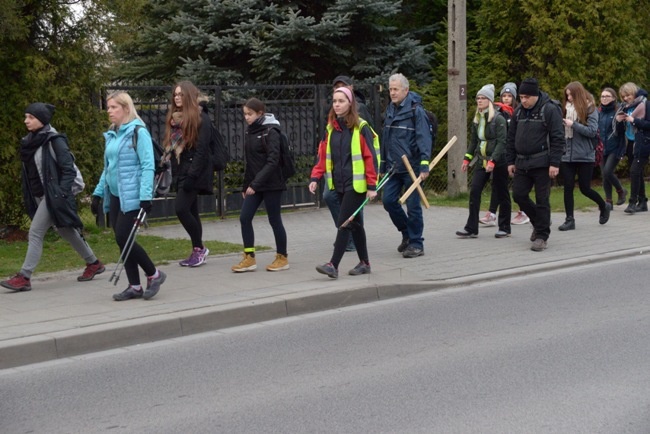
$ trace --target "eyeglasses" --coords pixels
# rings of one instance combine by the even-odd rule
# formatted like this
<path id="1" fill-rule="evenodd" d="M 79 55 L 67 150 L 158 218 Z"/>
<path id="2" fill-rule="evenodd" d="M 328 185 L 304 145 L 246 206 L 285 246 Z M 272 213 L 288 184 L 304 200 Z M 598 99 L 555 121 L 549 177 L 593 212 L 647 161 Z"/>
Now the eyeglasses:
<path id="1" fill-rule="evenodd" d="M 600 98 L 602 99 L 609 98 L 613 98 L 613 96 L 609 95 L 601 95 Z"/>
<path id="2" fill-rule="evenodd" d="M 476 101 L 486 100 L 488 99 L 487 97 L 479 96 L 480 97 L 476 97 Z"/>

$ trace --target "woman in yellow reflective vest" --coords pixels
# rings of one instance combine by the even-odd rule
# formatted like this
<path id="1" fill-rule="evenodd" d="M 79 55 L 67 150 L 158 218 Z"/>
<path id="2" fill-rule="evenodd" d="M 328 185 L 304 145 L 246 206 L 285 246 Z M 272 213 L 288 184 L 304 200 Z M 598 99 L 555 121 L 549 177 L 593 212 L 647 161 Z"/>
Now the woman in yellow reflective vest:
<path id="1" fill-rule="evenodd" d="M 342 87 L 334 91 L 332 105 L 328 118 L 327 131 L 324 138 L 319 144 L 318 161 L 312 170 L 309 187 L 310 193 L 315 194 L 318 188 L 318 182 L 324 175 L 327 182 L 325 187 L 335 192 L 339 197 L 341 208 L 337 225 L 339 228 L 362 204 L 366 198 L 373 199 L 377 194 L 376 190 L 379 152 L 375 147 L 376 134 L 367 123 L 359 118 L 354 95 L 349 89 Z M 316 267 L 317 271 L 332 278 L 338 278 L 338 266 L 344 254 L 351 233 L 357 249 L 359 264 L 349 271 L 349 275 L 359 275 L 371 273 L 364 226 L 356 218 L 347 226 L 348 230 L 338 230 L 330 262 Z"/>

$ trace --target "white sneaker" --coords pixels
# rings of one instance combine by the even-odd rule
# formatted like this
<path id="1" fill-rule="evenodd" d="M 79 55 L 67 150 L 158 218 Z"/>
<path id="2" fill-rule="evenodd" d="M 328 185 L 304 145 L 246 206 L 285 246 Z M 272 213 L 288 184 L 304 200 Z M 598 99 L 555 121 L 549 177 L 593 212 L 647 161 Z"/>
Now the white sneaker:
<path id="1" fill-rule="evenodd" d="M 487 212 L 486 212 L 485 216 L 479 219 L 479 223 L 480 223 L 487 226 L 496 226 L 496 215 L 494 214 L 489 211 Z"/>
<path id="2" fill-rule="evenodd" d="M 516 225 L 520 225 L 525 224 L 530 222 L 529 218 L 523 211 L 519 211 L 515 217 L 511 220 L 511 224 Z"/>

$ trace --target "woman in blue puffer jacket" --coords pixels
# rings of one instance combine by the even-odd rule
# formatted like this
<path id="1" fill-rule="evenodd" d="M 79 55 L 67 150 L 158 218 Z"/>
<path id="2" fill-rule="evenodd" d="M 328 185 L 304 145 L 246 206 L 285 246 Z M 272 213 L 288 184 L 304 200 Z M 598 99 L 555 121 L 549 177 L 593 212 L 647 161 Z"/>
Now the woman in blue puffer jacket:
<path id="1" fill-rule="evenodd" d="M 106 140 L 103 171 L 93 194 L 91 210 L 98 215 L 100 202 L 103 198 L 105 212 L 109 212 L 110 221 L 120 252 L 124 251 L 135 222 L 141 211 L 148 213 L 152 206 L 154 170 L 154 156 L 152 139 L 143 122 L 137 114 L 133 101 L 127 93 L 119 91 L 110 95 L 107 99 L 107 111 L 112 125 L 104 135 Z M 146 252 L 138 243 L 134 242 L 123 265 L 130 285 L 122 292 L 113 295 L 114 300 L 119 301 L 140 298 L 149 299 L 156 295 L 166 278 L 165 273 L 157 269 Z M 147 277 L 147 286 L 144 292 L 141 285 L 138 266 L 143 269 Z M 137 132 L 138 136 L 134 147 L 134 136 Z"/>

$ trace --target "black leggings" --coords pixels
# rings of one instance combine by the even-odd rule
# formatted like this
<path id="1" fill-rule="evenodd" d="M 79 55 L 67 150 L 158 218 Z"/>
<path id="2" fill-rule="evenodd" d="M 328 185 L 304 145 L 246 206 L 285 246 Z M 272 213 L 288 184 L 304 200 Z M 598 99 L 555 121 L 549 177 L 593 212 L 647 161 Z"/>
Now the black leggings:
<path id="1" fill-rule="evenodd" d="M 574 198 L 573 194 L 575 185 L 575 178 L 577 173 L 580 192 L 585 196 L 598 204 L 600 210 L 604 209 L 606 205 L 605 202 L 597 192 L 591 188 L 591 181 L 594 167 L 594 163 L 585 162 L 581 163 L 574 162 L 568 163 L 563 162 L 561 165 L 561 173 L 563 177 L 564 189 L 564 201 L 566 216 L 573 217 L 574 211 Z"/>
<path id="2" fill-rule="evenodd" d="M 601 166 L 601 170 L 603 178 L 603 189 L 607 200 L 611 202 L 612 200 L 612 187 L 614 187 L 619 194 L 622 192 L 622 186 L 619 180 L 616 176 L 615 171 L 617 165 L 620 160 L 614 152 L 603 157 L 603 160 Z"/>
<path id="3" fill-rule="evenodd" d="M 244 246 L 244 251 L 250 253 L 254 252 L 254 248 L 255 242 L 252 221 L 258 208 L 263 201 L 268 215 L 268 219 L 273 231 L 276 244 L 276 252 L 283 255 L 287 256 L 287 241 L 286 232 L 282 222 L 281 213 L 281 202 L 283 190 L 277 190 L 275 191 L 269 191 L 257 192 L 253 195 L 247 195 L 244 200 L 241 211 L 240 216 L 241 229 Z"/>
<path id="4" fill-rule="evenodd" d="M 356 247 L 357 254 L 360 261 L 369 262 L 365 230 L 362 221 L 361 222 L 358 214 L 353 221 L 344 229 L 337 232 L 333 253 L 330 261 L 337 270 L 343 256 L 351 234 Z M 341 207 L 338 218 L 337 225 L 340 228 L 343 223 L 356 211 L 366 198 L 366 193 L 358 193 L 354 191 L 347 191 L 344 193 L 334 192 L 338 196 Z"/>
<path id="5" fill-rule="evenodd" d="M 118 197 L 111 194 L 110 199 L 110 222 L 114 232 L 117 244 L 122 252 L 132 230 L 140 209 L 124 213 L 120 209 L 120 201 Z M 142 268 L 147 276 L 152 276 L 156 273 L 156 268 L 146 252 L 136 241 L 133 246 L 127 259 L 124 263 L 124 268 L 130 285 L 140 285 L 140 278 L 138 266 Z"/>
<path id="6" fill-rule="evenodd" d="M 203 248 L 202 235 L 202 225 L 199 217 L 198 204 L 198 196 L 196 191 L 187 192 L 181 188 L 177 193 L 175 201 L 175 211 L 178 218 L 184 228 L 190 237 L 193 247 Z"/>

